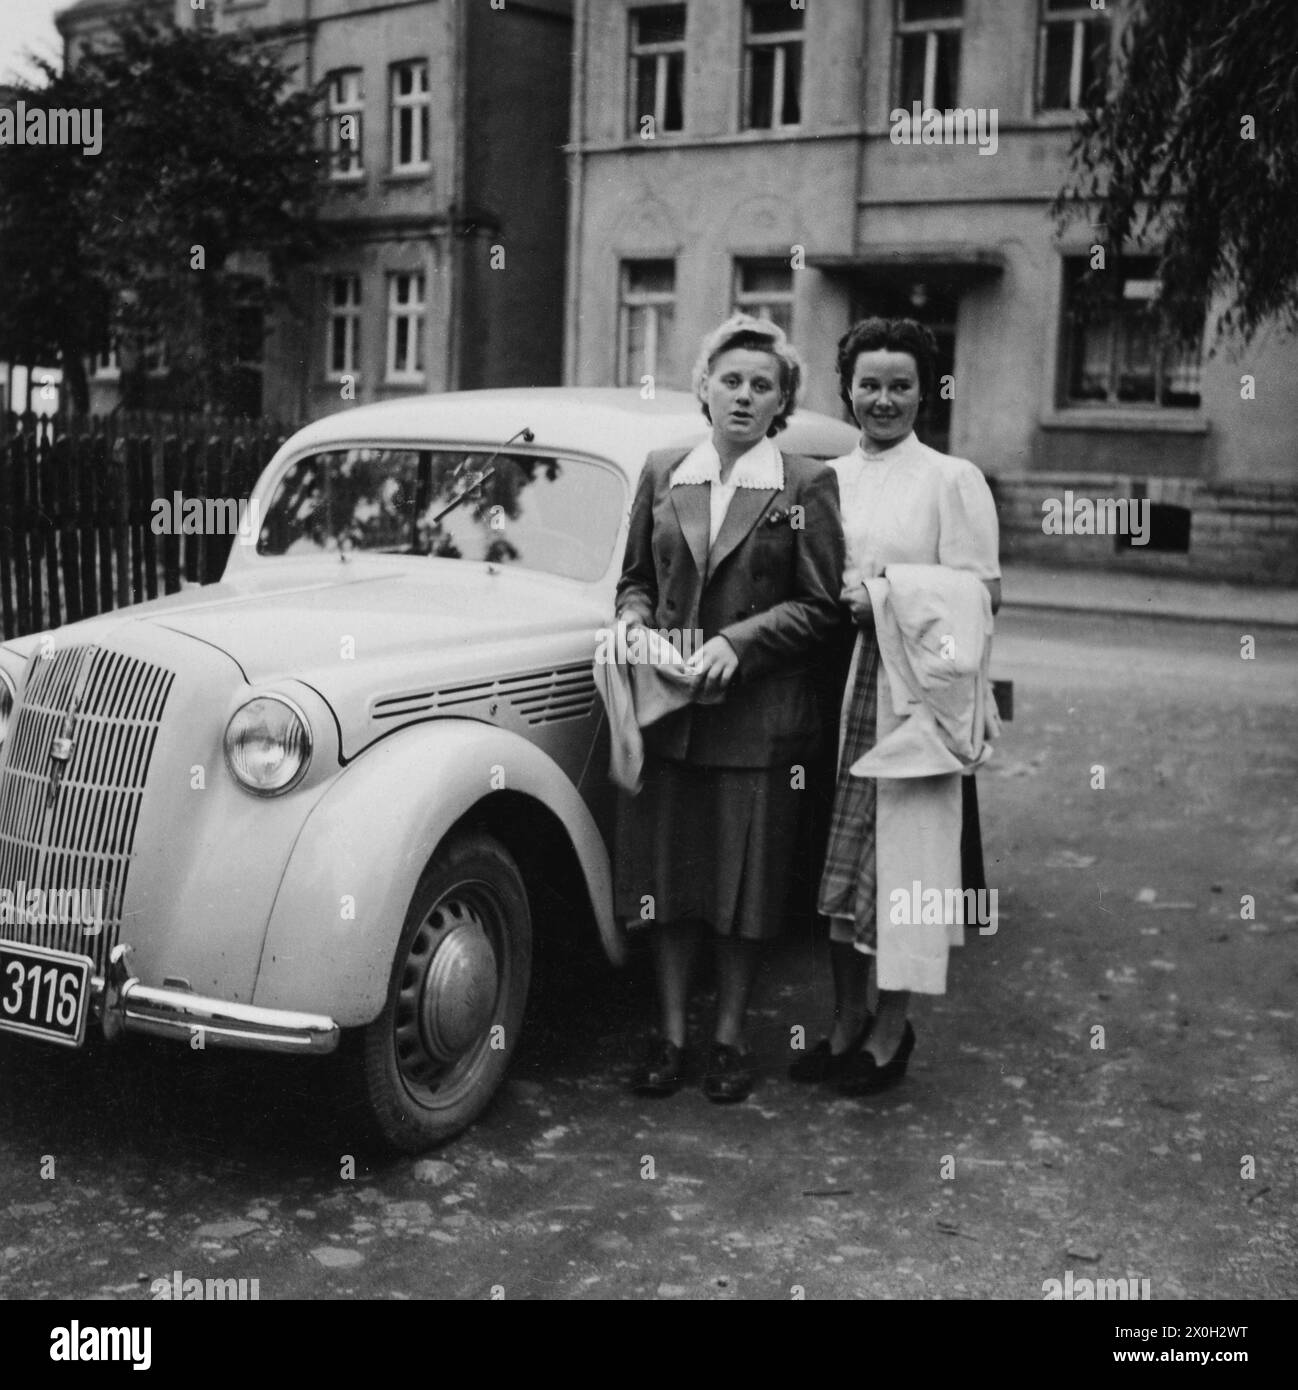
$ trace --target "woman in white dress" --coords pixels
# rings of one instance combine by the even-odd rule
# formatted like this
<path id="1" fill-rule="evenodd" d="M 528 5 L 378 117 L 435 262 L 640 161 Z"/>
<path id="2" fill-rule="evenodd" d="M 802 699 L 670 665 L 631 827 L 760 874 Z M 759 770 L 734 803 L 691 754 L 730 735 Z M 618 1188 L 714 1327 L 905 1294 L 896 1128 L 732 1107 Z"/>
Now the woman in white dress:
<path id="1" fill-rule="evenodd" d="M 835 993 L 835 1018 L 831 1034 L 789 1068 L 792 1079 L 802 1081 L 835 1080 L 843 1094 L 862 1095 L 884 1090 L 901 1079 L 916 1037 L 907 1019 L 910 991 L 879 990 L 876 1015 L 868 1013 L 869 967 L 875 951 L 876 892 L 875 853 L 877 782 L 848 774 L 850 766 L 875 744 L 879 664 L 872 609 L 863 580 L 881 575 L 890 563 L 939 564 L 969 571 L 987 583 L 994 612 L 1000 601 L 997 518 L 990 490 L 980 470 L 971 462 L 941 453 L 918 441 L 914 425 L 934 386 L 937 347 L 930 330 L 913 320 L 870 318 L 857 323 L 838 344 L 840 393 L 863 431 L 857 449 L 831 464 L 838 474 L 848 562 L 843 595 L 860 630 L 843 706 L 839 768 L 829 842 L 819 896 L 819 910 L 830 918 L 831 960 Z"/>

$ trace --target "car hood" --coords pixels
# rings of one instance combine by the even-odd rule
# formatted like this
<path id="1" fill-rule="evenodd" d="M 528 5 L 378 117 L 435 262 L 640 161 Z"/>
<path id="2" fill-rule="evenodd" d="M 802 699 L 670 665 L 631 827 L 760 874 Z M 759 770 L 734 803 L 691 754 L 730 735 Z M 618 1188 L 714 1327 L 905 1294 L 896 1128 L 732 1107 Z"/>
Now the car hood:
<path id="1" fill-rule="evenodd" d="M 60 640 L 122 645 L 174 670 L 187 664 L 181 647 L 196 642 L 224 655 L 253 687 L 309 686 L 332 707 L 344 760 L 405 725 L 437 717 L 482 718 L 532 739 L 561 705 L 567 717 L 573 700 L 594 699 L 592 668 L 598 627 L 610 621 L 612 586 L 584 585 L 527 571 L 454 560 L 386 561 L 367 557 L 345 564 L 301 561 L 249 570 L 232 579 L 100 615 L 60 629 Z M 45 639 L 39 633 L 5 642 L 10 659 L 28 660 Z M 220 697 L 220 716 L 228 717 L 227 699 Z"/>
<path id="2" fill-rule="evenodd" d="M 407 660 L 424 663 L 435 652 L 463 660 L 473 648 L 536 639 L 598 625 L 609 603 L 588 588 L 528 572 L 455 561 L 424 560 L 418 571 L 383 572 L 356 562 L 343 578 L 332 565 L 328 574 L 303 574 L 294 586 L 268 589 L 219 584 L 185 596 L 190 601 L 162 606 L 139 617 L 216 647 L 233 657 L 252 684 L 336 670 L 344 680 L 361 665 Z"/>

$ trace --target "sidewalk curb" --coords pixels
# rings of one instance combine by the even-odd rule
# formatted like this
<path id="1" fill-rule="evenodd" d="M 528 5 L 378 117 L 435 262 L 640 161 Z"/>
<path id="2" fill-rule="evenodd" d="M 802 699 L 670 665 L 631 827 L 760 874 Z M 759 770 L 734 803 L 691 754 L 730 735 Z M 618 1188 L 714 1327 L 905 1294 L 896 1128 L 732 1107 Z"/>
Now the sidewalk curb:
<path id="1" fill-rule="evenodd" d="M 1017 598 L 1005 597 L 1001 607 L 1002 612 L 1008 609 L 1031 611 L 1131 617 L 1201 624 L 1238 626 L 1245 629 L 1264 628 L 1285 631 L 1298 631 L 1298 617 L 1291 619 L 1263 616 L 1140 607 L 1124 604 L 1097 603 L 1093 607 L 1077 602 L 1058 599 Z"/>

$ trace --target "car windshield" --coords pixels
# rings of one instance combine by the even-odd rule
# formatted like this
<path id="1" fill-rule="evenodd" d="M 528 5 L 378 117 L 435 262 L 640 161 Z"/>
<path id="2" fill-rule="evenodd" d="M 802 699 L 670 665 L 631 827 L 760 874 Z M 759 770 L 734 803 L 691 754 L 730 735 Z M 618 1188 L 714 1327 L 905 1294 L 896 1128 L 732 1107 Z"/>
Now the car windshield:
<path id="1" fill-rule="evenodd" d="M 366 447 L 324 451 L 297 460 L 282 477 L 263 518 L 258 540 L 258 554 L 273 556 L 317 555 L 347 549 L 391 554 L 420 555 L 517 565 L 587 582 L 604 576 L 625 508 L 625 483 L 614 469 L 591 462 L 540 455 L 456 449 L 397 449 Z"/>

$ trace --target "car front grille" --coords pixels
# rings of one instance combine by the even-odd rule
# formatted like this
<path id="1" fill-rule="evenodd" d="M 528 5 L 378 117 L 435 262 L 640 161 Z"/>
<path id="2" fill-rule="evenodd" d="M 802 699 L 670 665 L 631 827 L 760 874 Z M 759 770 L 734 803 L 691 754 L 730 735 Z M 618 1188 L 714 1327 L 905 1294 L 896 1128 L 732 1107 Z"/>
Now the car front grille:
<path id="1" fill-rule="evenodd" d="M 175 673 L 121 653 L 86 644 L 32 657 L 25 689 L 0 760 L 0 896 L 0 934 L 7 939 L 90 955 L 101 972 L 118 938 L 136 827 L 149 764 Z"/>

